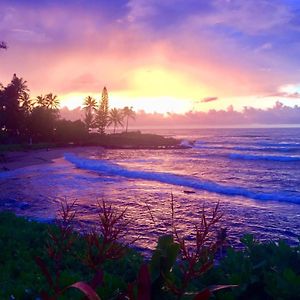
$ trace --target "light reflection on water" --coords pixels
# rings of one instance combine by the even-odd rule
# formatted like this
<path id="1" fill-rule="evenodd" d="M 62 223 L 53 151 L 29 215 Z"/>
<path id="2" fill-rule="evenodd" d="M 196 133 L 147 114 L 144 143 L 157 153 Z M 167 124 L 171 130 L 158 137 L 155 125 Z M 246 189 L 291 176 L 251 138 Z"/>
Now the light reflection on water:
<path id="1" fill-rule="evenodd" d="M 239 196 L 234 197 L 206 191 L 196 190 L 194 194 L 185 194 L 183 191 L 189 188 L 153 181 L 113 176 L 93 171 L 79 169 L 62 158 L 56 160 L 54 164 L 28 167 L 0 178 L 1 186 L 0 209 L 12 209 L 21 215 L 49 219 L 54 218 L 60 206 L 59 201 L 64 198 L 71 202 L 76 199 L 77 216 L 87 229 L 95 225 L 98 219 L 97 202 L 103 199 L 121 211 L 127 207 L 127 217 L 132 220 L 130 235 L 133 237 L 141 236 L 135 245 L 143 249 L 153 248 L 158 235 L 171 231 L 171 208 L 170 201 L 172 192 L 175 200 L 175 214 L 177 227 L 188 237 L 193 233 L 195 223 L 199 221 L 200 211 L 203 205 L 209 210 L 220 200 L 220 209 L 224 215 L 219 227 L 227 227 L 229 238 L 233 245 L 238 245 L 239 238 L 245 233 L 252 233 L 262 240 L 283 238 L 295 243 L 300 233 L 300 204 L 275 201 L 261 201 Z M 242 145 L 244 149 L 249 145 L 253 147 L 262 142 L 274 145 L 282 142 L 299 143 L 298 132 L 273 134 L 271 139 L 268 131 L 260 131 L 255 137 L 255 131 L 241 132 L 238 136 L 235 131 L 230 133 L 219 132 L 219 137 L 214 130 L 212 135 L 207 132 L 199 136 L 205 144 L 219 145 L 213 149 L 149 150 L 86 150 L 83 156 L 115 163 L 129 170 L 170 173 L 185 176 L 191 176 L 196 179 L 210 181 L 219 184 L 245 188 L 260 193 L 274 193 L 290 195 L 296 199 L 300 197 L 300 162 L 289 163 L 273 161 L 261 161 L 233 160 L 228 158 L 228 152 L 249 153 L 244 150 L 233 150 L 234 145 Z M 267 151 L 263 155 L 277 155 L 277 152 Z M 151 219 L 149 209 L 151 210 L 155 223 Z M 295 150 L 295 155 L 300 155 L 300 151 Z M 255 155 L 258 151 L 250 150 Z"/>

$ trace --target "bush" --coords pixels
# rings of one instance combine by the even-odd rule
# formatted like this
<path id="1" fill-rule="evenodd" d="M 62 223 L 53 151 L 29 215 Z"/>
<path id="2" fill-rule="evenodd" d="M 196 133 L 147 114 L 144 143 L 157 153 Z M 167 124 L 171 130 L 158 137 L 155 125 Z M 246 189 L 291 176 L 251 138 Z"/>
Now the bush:
<path id="1" fill-rule="evenodd" d="M 241 240 L 245 248 L 242 252 L 232 249 L 228 249 L 227 254 L 221 261 L 219 266 L 210 271 L 206 278 L 207 282 L 217 282 L 221 284 L 237 284 L 238 288 L 228 291 L 220 293 L 216 299 L 299 299 L 300 291 L 300 246 L 296 247 L 291 247 L 285 241 L 274 242 L 274 241 L 263 243 L 256 241 L 252 235 L 245 235 Z"/>
<path id="2" fill-rule="evenodd" d="M 43 299 L 82 299 L 82 291 L 90 299 L 124 299 L 134 300 L 167 299 L 187 299 L 202 300 L 212 298 L 221 299 L 299 299 L 300 289 L 300 246 L 292 247 L 283 241 L 260 243 L 250 235 L 246 235 L 241 239 L 245 250 L 239 251 L 229 248 L 226 255 L 214 267 L 214 257 L 226 238 L 226 234 L 212 235 L 216 224 L 222 216 L 218 211 L 218 204 L 208 219 L 203 208 L 199 224 L 195 225 L 194 241 L 187 240 L 177 231 L 174 216 L 173 196 L 172 198 L 172 222 L 173 234 L 160 237 L 150 261 L 145 260 L 135 251 L 129 248 L 130 243 L 122 241 L 127 234 L 128 221 L 124 218 L 126 210 L 118 212 L 103 202 L 99 207 L 99 227 L 87 234 L 80 235 L 74 231 L 72 226 L 75 216 L 72 205 L 62 206 L 62 215 L 55 225 L 40 224 L 17 217 L 7 212 L 0 213 L 0 245 L 1 249 L 0 264 L 0 299 L 33 299 L 41 295 Z"/>

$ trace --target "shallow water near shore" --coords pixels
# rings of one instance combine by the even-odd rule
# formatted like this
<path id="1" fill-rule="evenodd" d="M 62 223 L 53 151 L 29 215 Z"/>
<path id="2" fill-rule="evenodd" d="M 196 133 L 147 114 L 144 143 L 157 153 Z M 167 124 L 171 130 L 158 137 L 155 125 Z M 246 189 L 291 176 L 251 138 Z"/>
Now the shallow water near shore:
<path id="1" fill-rule="evenodd" d="M 77 218 L 84 230 L 97 224 L 98 212 L 97 202 L 103 200 L 120 210 L 127 208 L 127 217 L 132 220 L 129 235 L 134 238 L 140 237 L 135 246 L 145 251 L 153 248 L 158 235 L 171 231 L 171 192 L 174 196 L 175 206 L 175 222 L 184 234 L 191 237 L 195 223 L 199 221 L 200 212 L 203 206 L 209 211 L 220 201 L 220 210 L 224 215 L 219 227 L 227 227 L 230 242 L 235 246 L 239 246 L 239 238 L 245 233 L 253 233 L 259 240 L 284 239 L 293 244 L 297 242 L 300 235 L 300 129 L 216 129 L 182 130 L 161 130 L 154 133 L 180 138 L 192 142 L 192 148 L 184 149 L 152 150 L 110 150 L 87 148 L 75 154 L 70 151 L 50 164 L 43 164 L 0 173 L 0 210 L 9 209 L 20 215 L 36 218 L 41 221 L 51 221 L 56 215 L 62 199 L 66 199 L 70 202 L 76 200 Z"/>

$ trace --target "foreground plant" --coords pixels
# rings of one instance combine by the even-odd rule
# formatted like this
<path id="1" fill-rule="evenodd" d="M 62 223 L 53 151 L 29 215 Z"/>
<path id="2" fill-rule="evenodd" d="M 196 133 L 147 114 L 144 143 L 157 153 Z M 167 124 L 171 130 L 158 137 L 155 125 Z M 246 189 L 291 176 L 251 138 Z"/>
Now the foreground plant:
<path id="1" fill-rule="evenodd" d="M 174 299 L 173 294 L 176 299 L 189 299 L 202 300 L 209 299 L 215 291 L 227 288 L 235 287 L 235 285 L 221 285 L 204 288 L 200 291 L 188 291 L 192 288 L 196 289 L 193 285 L 193 280 L 198 279 L 206 273 L 209 269 L 213 267 L 214 258 L 217 251 L 225 241 L 226 235 L 224 230 L 220 230 L 218 235 L 213 238 L 214 226 L 218 223 L 222 216 L 219 212 L 219 202 L 212 212 L 212 216 L 208 218 L 203 207 L 200 219 L 200 224 L 195 224 L 195 235 L 194 244 L 187 243 L 185 238 L 180 235 L 177 229 L 174 219 L 175 214 L 174 207 L 174 198 L 171 194 L 171 206 L 173 235 L 166 235 L 159 238 L 157 246 L 153 254 L 149 264 L 143 264 L 140 269 L 135 285 L 130 285 L 128 296 L 129 300 L 154 299 Z M 151 213 L 151 220 L 153 218 Z"/>
<path id="2" fill-rule="evenodd" d="M 193 241 L 194 244 L 188 244 L 185 238 L 180 235 L 176 227 L 176 225 L 173 220 L 174 237 L 179 246 L 180 252 L 180 259 L 179 266 L 181 281 L 176 284 L 174 282 L 168 281 L 169 288 L 177 297 L 177 299 L 181 299 L 186 294 L 188 287 L 192 280 L 200 277 L 210 269 L 213 265 L 216 252 L 221 246 L 223 241 L 212 239 L 212 227 L 222 218 L 222 214 L 218 212 L 219 206 L 219 202 L 214 209 L 211 217 L 209 220 L 207 217 L 203 206 L 200 218 L 200 224 L 195 224 L 195 237 Z M 195 299 L 207 299 L 212 294 L 208 287 L 196 294 Z M 173 199 L 172 195 L 172 210 L 174 210 Z M 173 212 L 171 216 L 175 216 Z"/>
<path id="3" fill-rule="evenodd" d="M 230 282 L 238 285 L 238 288 L 228 291 L 222 291 L 216 299 L 299 299 L 300 291 L 300 243 L 296 246 L 291 246 L 282 240 L 278 242 L 271 241 L 262 243 L 254 239 L 253 235 L 246 235 L 240 239 L 245 248 L 242 251 L 229 248 L 225 257 L 220 262 L 219 266 L 213 269 L 207 274 L 209 280 L 206 281 L 226 283 Z"/>
<path id="4" fill-rule="evenodd" d="M 78 235 L 74 232 L 73 224 L 76 214 L 74 211 L 75 202 L 70 205 L 66 203 L 62 205 L 60 216 L 57 222 L 57 230 L 53 230 L 49 229 L 49 240 L 46 247 L 48 256 L 53 264 L 47 265 L 39 256 L 35 259 L 43 274 L 47 280 L 50 290 L 50 292 L 42 291 L 41 295 L 43 300 L 57 299 L 69 289 L 74 288 L 83 292 L 88 299 L 100 299 L 95 290 L 104 284 L 104 275 L 103 268 L 105 263 L 122 259 L 128 250 L 129 243 L 122 243 L 122 241 L 127 234 L 129 222 L 125 218 L 126 209 L 119 213 L 102 201 L 99 205 L 99 224 L 98 228 L 94 228 L 91 232 L 84 235 L 84 249 L 81 255 L 73 253 L 82 263 L 92 275 L 92 279 L 88 282 L 78 281 L 72 284 L 65 286 L 61 284 L 61 275 L 64 271 L 66 254 L 72 252 L 74 243 L 78 242 Z"/>
<path id="5" fill-rule="evenodd" d="M 46 247 L 48 256 L 52 264 L 47 266 L 40 256 L 36 256 L 35 261 L 40 268 L 48 283 L 50 290 L 49 292 L 45 291 L 40 292 L 43 300 L 53 300 L 58 299 L 67 289 L 75 288 L 81 291 L 90 299 L 99 299 L 96 293 L 89 285 L 84 282 L 77 282 L 68 286 L 61 286 L 61 276 L 63 269 L 65 255 L 71 250 L 73 244 L 77 238 L 73 226 L 73 222 L 76 214 L 73 208 L 74 208 L 75 202 L 70 205 L 66 202 L 61 204 L 60 218 L 57 219 L 57 226 L 54 231 L 51 227 L 48 230 L 49 239 Z"/>

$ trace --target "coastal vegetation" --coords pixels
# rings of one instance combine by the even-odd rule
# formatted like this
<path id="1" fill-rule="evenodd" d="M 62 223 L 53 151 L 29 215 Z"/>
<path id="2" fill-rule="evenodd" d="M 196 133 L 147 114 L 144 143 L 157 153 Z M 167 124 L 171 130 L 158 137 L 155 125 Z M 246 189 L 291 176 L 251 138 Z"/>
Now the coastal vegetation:
<path id="1" fill-rule="evenodd" d="M 241 299 L 297 299 L 300 287 L 300 245 L 292 247 L 283 241 L 262 243 L 256 241 L 252 235 L 245 235 L 241 240 L 244 246 L 242 250 L 235 250 L 229 247 L 224 251 L 226 235 L 218 226 L 218 220 L 222 217 L 217 206 L 210 214 L 206 210 L 200 215 L 193 240 L 187 239 L 178 232 L 173 222 L 170 234 L 159 237 L 157 245 L 150 258 L 145 258 L 133 249 L 134 241 L 128 234 L 130 223 L 125 217 L 126 211 L 117 211 L 103 202 L 99 207 L 99 224 L 93 231 L 80 235 L 72 228 L 76 215 L 72 205 L 63 205 L 61 218 L 54 224 L 43 224 L 17 217 L 8 211 L 0 213 L 1 272 L 0 285 L 0 298 L 5 299 L 36 299 L 39 295 L 43 299 L 82 299 L 82 292 L 90 299 Z"/>
<path id="2" fill-rule="evenodd" d="M 0 151 L 4 149 L 25 149 L 36 148 L 35 145 L 39 145 L 46 144 L 50 146 L 91 145 L 107 147 L 131 148 L 160 147 L 174 147 L 179 145 L 179 141 L 162 137 L 157 135 L 145 135 L 138 132 L 128 132 L 129 119 L 135 119 L 135 113 L 132 107 L 124 107 L 123 109 L 109 108 L 109 100 L 107 88 L 103 88 L 101 99 L 99 102 L 91 96 L 87 96 L 84 100 L 82 109 L 84 114 L 83 120 L 70 121 L 60 118 L 59 111 L 60 102 L 57 95 L 50 93 L 32 98 L 26 80 L 18 77 L 14 74 L 12 80 L 6 87 L 0 84 L 0 143 L 5 146 L 0 146 Z M 125 124 L 125 131 L 121 133 L 117 133 L 118 127 L 124 127 Z M 107 134 L 107 128 L 113 126 L 113 134 Z"/>

